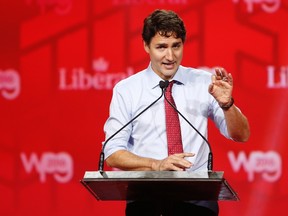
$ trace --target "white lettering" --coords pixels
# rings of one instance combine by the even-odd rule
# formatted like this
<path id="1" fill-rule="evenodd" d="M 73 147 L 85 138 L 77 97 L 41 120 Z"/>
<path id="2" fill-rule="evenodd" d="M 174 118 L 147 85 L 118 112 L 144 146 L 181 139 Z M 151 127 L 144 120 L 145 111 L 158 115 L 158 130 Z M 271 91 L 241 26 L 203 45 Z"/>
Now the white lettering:
<path id="1" fill-rule="evenodd" d="M 37 5 L 38 5 L 40 9 L 42 14 L 44 14 L 48 8 L 53 8 L 55 13 L 61 15 L 67 14 L 67 13 L 71 11 L 72 5 L 72 0 L 34 0 Z M 33 1 L 33 0 L 26 0 L 26 4 L 29 5 L 31 5 Z"/>
<path id="2" fill-rule="evenodd" d="M 188 0 L 113 0 L 113 5 L 139 5 L 143 4 L 152 5 L 162 4 L 169 5 L 174 5 L 187 4 L 188 2 Z"/>
<path id="3" fill-rule="evenodd" d="M 264 11 L 268 13 L 273 13 L 277 11 L 280 7 L 281 3 L 281 0 L 242 0 L 246 3 L 247 7 L 247 11 L 250 13 L 252 13 L 254 10 L 254 5 L 258 4 L 263 10 Z M 240 0 L 232 0 L 235 4 L 240 2 Z"/>
<path id="4" fill-rule="evenodd" d="M 122 72 L 116 73 L 112 73 L 94 72 L 94 74 L 86 73 L 83 68 L 74 68 L 70 74 L 65 68 L 61 68 L 59 71 L 60 76 L 59 79 L 59 89 L 62 90 L 86 90 L 90 89 L 103 90 L 109 90 L 113 88 L 116 83 L 125 78 L 132 75 L 134 73 L 133 69 L 129 66 L 126 73 Z"/>
<path id="5" fill-rule="evenodd" d="M 279 73 L 277 73 L 275 67 L 273 66 L 268 66 L 267 69 L 267 88 L 288 88 L 288 66 L 282 66 L 280 69 Z"/>
<path id="6" fill-rule="evenodd" d="M 24 168 L 27 173 L 31 173 L 34 167 L 39 174 L 40 182 L 44 183 L 46 180 L 46 176 L 47 174 L 51 174 L 57 182 L 64 183 L 65 183 L 71 180 L 73 176 L 73 161 L 71 157 L 68 153 L 63 152 L 57 153 L 47 152 L 41 155 L 43 156 L 40 158 L 37 157 L 36 153 L 32 153 L 29 158 L 23 153 L 19 154 L 22 161 Z"/>
<path id="7" fill-rule="evenodd" d="M 230 161 L 230 163 L 234 172 L 239 172 L 239 171 L 242 165 L 243 169 L 247 172 L 248 176 L 248 181 L 253 181 L 254 179 L 254 175 L 255 173 L 259 173 L 262 175 L 263 179 L 269 182 L 274 182 L 278 180 L 281 176 L 282 172 L 282 163 L 280 155 L 278 153 L 271 151 L 265 153 L 260 151 L 255 151 L 250 154 L 249 158 L 247 158 L 245 153 L 244 152 L 240 152 L 237 158 L 231 150 L 229 153 L 228 151 L 228 157 Z"/>
<path id="8" fill-rule="evenodd" d="M 12 69 L 9 69 L 5 71 L 1 71 L 0 69 L 0 92 L 1 92 L 3 97 L 9 100 L 15 99 L 19 94 L 20 92 L 20 79 L 19 75 L 17 71 Z"/>
<path id="9" fill-rule="evenodd" d="M 265 12 L 269 13 L 273 13 L 277 11 L 280 8 L 281 4 L 281 0 L 265 0 L 267 1 L 262 4 L 262 8 Z"/>

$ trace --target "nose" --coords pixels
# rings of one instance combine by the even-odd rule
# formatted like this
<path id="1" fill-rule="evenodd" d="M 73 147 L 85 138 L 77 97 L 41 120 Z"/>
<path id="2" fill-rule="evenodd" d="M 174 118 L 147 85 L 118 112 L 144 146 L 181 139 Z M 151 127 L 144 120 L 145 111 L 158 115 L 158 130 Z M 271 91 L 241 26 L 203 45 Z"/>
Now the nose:
<path id="1" fill-rule="evenodd" d="M 167 60 L 172 61 L 173 61 L 173 50 L 171 49 L 167 49 L 166 51 L 166 55 L 165 56 Z"/>

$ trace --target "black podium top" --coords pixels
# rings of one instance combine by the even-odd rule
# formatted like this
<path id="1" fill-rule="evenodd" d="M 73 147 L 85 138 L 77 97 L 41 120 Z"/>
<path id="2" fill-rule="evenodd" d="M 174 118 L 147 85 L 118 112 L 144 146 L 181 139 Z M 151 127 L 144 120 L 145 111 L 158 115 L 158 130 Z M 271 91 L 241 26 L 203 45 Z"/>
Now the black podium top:
<path id="1" fill-rule="evenodd" d="M 179 201 L 200 200 L 225 200 L 238 201 L 239 199 L 235 191 L 234 191 L 223 177 L 224 172 L 211 172 L 203 171 L 199 172 L 181 171 L 109 171 L 100 173 L 99 171 L 86 171 L 84 177 L 81 182 L 92 194 L 98 200 L 175 200 Z"/>

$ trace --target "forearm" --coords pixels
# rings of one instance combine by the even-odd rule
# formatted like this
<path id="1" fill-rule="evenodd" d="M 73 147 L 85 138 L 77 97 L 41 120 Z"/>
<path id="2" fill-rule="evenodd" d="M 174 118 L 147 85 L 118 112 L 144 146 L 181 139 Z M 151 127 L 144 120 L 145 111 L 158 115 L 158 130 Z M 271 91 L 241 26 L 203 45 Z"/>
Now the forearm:
<path id="1" fill-rule="evenodd" d="M 159 164 L 159 161 L 154 159 L 142 157 L 136 155 L 128 151 L 124 150 L 121 150 L 117 151 L 111 155 L 106 159 L 106 162 L 108 166 L 128 171 L 137 170 L 147 171 L 152 170 L 157 170 L 156 165 L 158 161 Z"/>
<path id="2" fill-rule="evenodd" d="M 241 142 L 245 142 L 249 139 L 250 135 L 250 131 L 249 124 L 247 119 L 239 110 L 234 104 L 233 106 L 228 109 L 229 110 L 224 110 L 224 113 L 227 125 L 229 135 L 231 136 L 234 141 Z"/>

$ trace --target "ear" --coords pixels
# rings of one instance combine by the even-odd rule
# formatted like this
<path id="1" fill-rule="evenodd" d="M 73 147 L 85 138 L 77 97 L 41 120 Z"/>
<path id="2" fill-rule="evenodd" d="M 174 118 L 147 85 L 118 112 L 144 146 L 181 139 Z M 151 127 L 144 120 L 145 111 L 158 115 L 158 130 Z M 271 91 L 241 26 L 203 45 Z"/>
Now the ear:
<path id="1" fill-rule="evenodd" d="M 145 41 L 143 41 L 144 49 L 148 54 L 150 51 L 149 45 L 147 45 Z"/>

